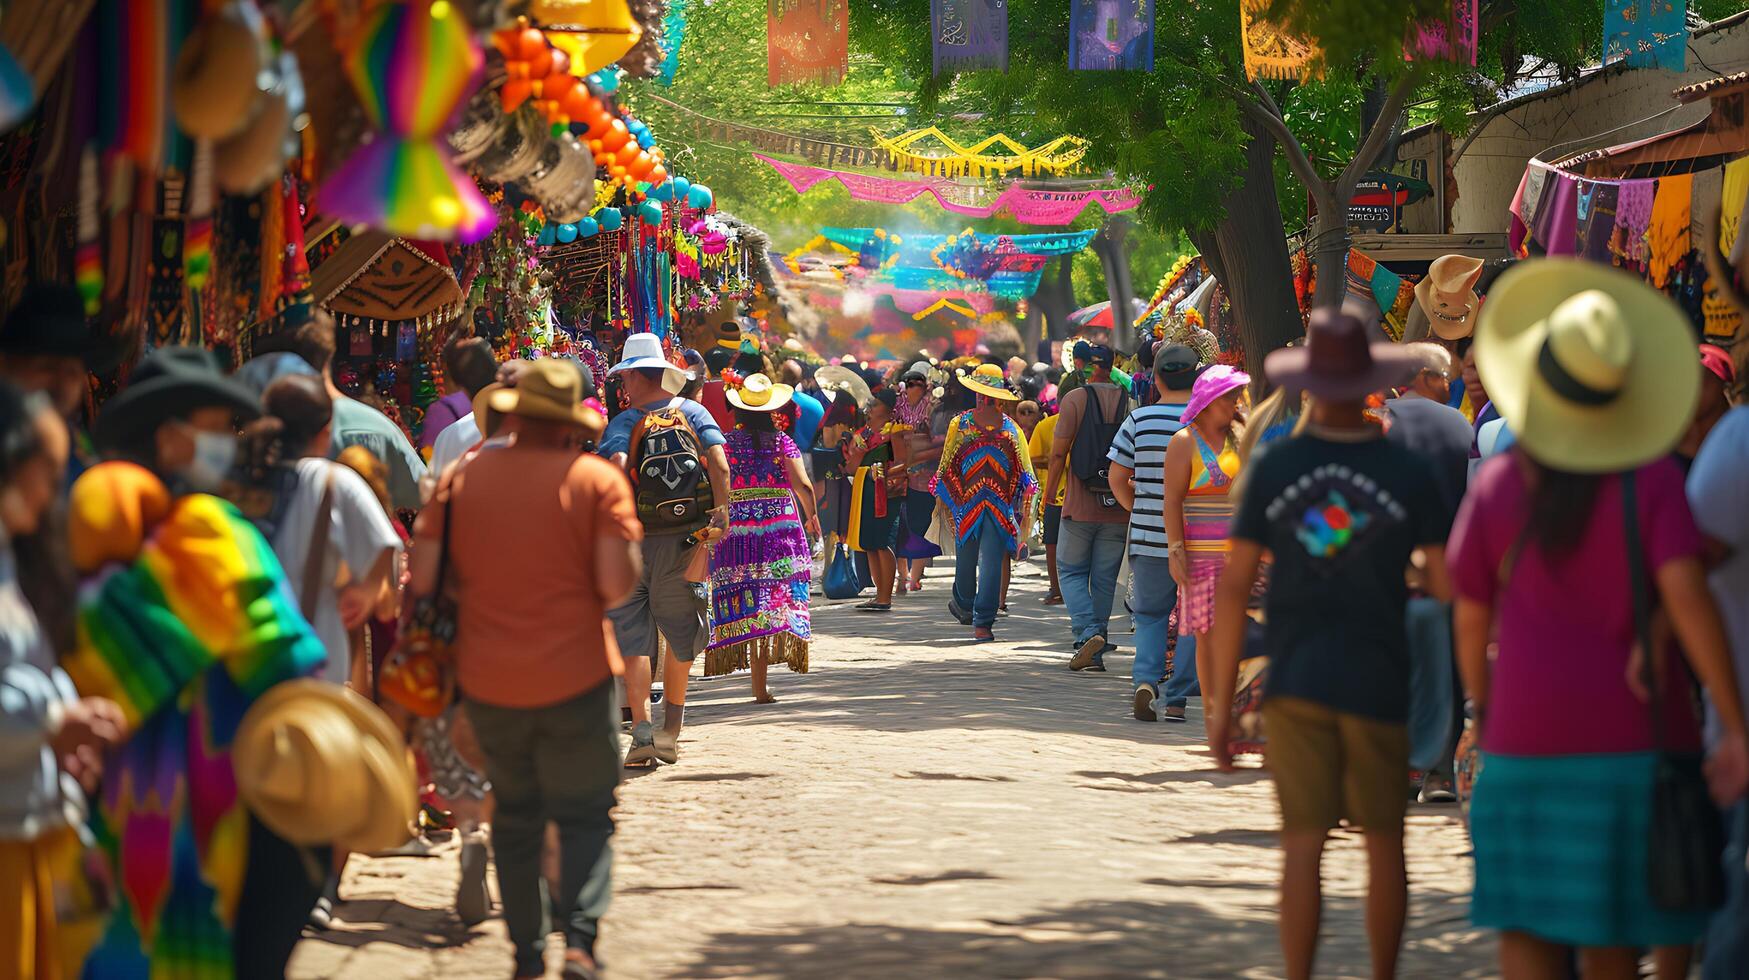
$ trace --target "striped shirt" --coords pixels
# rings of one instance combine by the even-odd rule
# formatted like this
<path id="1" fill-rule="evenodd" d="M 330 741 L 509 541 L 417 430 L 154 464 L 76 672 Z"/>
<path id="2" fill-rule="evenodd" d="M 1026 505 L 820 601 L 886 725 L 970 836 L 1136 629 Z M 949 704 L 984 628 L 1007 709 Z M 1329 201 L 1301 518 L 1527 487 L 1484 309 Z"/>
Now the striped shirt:
<path id="1" fill-rule="evenodd" d="M 1181 416 L 1186 404 L 1177 402 L 1156 404 L 1134 409 L 1123 423 L 1110 448 L 1108 458 L 1113 462 L 1133 470 L 1135 479 L 1135 500 L 1130 522 L 1129 551 L 1132 556 L 1168 558 L 1168 543 L 1163 516 L 1164 464 L 1170 438 L 1184 427 Z"/>

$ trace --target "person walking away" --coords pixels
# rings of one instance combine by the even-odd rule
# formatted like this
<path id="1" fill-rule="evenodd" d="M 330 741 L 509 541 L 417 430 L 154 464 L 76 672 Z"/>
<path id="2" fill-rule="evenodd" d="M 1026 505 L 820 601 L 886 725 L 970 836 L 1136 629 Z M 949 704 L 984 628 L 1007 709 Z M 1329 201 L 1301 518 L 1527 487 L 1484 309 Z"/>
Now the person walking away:
<path id="1" fill-rule="evenodd" d="M 310 319 L 294 330 L 289 349 L 304 359 L 322 379 L 332 401 L 331 443 L 329 457 L 334 458 L 348 445 L 363 445 L 389 467 L 391 492 L 397 510 L 418 510 L 422 501 L 420 486 L 427 467 L 398 426 L 379 411 L 344 394 L 334 382 L 335 327 L 331 316 L 320 308 L 309 307 Z"/>
<path id="2" fill-rule="evenodd" d="M 495 380 L 497 364 L 490 342 L 480 337 L 454 338 L 443 351 L 445 394 L 428 407 L 422 420 L 418 446 L 428 460 L 439 436 L 446 428 L 472 412 L 473 399 L 481 389 Z"/>
<path id="3" fill-rule="evenodd" d="M 733 428 L 734 420 L 732 411 L 726 400 L 724 372 L 732 367 L 740 354 L 742 337 L 741 327 L 732 320 L 718 324 L 716 342 L 703 353 L 707 375 L 697 398 L 721 429 Z"/>
<path id="4" fill-rule="evenodd" d="M 515 388 L 492 392 L 489 401 L 515 439 L 489 448 L 450 472 L 416 523 L 411 588 L 417 597 L 435 596 L 442 579 L 454 601 L 456 682 L 484 756 L 496 803 L 491 832 L 503 905 L 518 976 L 542 976 L 546 902 L 541 887 L 541 859 L 547 821 L 558 825 L 561 887 L 551 902 L 565 941 L 565 977 L 594 977 L 599 921 L 611 897 L 612 814 L 621 763 L 614 678 L 623 665 L 605 612 L 628 596 L 639 579 L 638 541 L 642 534 L 626 479 L 610 462 L 577 449 L 605 427 L 600 415 L 582 404 L 579 374 L 553 359 L 529 367 Z"/>
<path id="5" fill-rule="evenodd" d="M 92 826 L 116 889 L 110 923 L 87 963 L 88 976 L 193 975 L 280 976 L 320 893 L 326 852 L 316 862 L 266 822 L 261 800 L 246 797 L 231 756 L 245 741 L 235 721 L 278 694 L 277 687 L 320 671 L 326 655 L 320 638 L 299 612 L 292 590 L 266 539 L 230 504 L 213 495 L 237 458 L 236 419 L 253 419 L 260 411 L 252 391 L 223 376 L 216 355 L 198 348 L 166 347 L 147 355 L 97 419 L 93 438 L 114 460 L 93 466 L 74 485 L 69 504 L 72 559 L 86 579 L 80 593 L 80 640 L 62 663 L 80 692 L 116 701 L 132 730 L 127 741 L 103 755 L 104 791 L 94 799 Z M 328 827 L 333 801 L 316 794 L 293 826 Z M 345 800 L 351 819 L 374 820 L 378 797 Z M 324 761 L 364 764 L 360 755 L 332 746 Z M 410 806 L 413 790 L 410 772 L 404 789 Z M 391 822 L 409 818 L 384 807 Z M 166 798 L 157 787 L 181 787 Z"/>
<path id="6" fill-rule="evenodd" d="M 1732 654 L 1740 704 L 1749 700 L 1749 509 L 1743 506 L 1742 491 L 1749 483 L 1749 406 L 1739 406 L 1726 412 L 1702 445 L 1686 481 L 1687 497 L 1706 546 L 1709 586 L 1723 618 Z M 1702 980 L 1729 980 L 1749 973 L 1749 806 L 1741 800 L 1724 811 L 1729 840 L 1724 859 L 1727 887 L 1727 902 L 1714 916 L 1706 937 Z M 1709 746 L 1717 747 L 1725 731 L 1718 710 L 1709 707 L 1706 733 Z"/>
<path id="7" fill-rule="evenodd" d="M 1055 495 L 1045 495 L 1041 518 L 1042 540 L 1045 549 L 1049 589 L 1042 601 L 1044 605 L 1062 605 L 1064 601 L 1060 581 L 1058 558 L 1058 546 L 1060 542 L 1061 512 L 1067 488 L 1067 481 L 1059 481 Z M 1048 474 L 1051 451 L 1060 417 L 1053 413 L 1042 418 L 1029 438 L 1028 446 L 1030 462 L 1036 472 L 1042 469 Z"/>
<path id="8" fill-rule="evenodd" d="M 1178 622 L 1180 636 L 1193 638 L 1197 678 L 1207 678 L 1216 584 L 1228 559 L 1230 526 L 1236 503 L 1230 489 L 1240 470 L 1236 427 L 1238 401 L 1250 379 L 1246 373 L 1226 365 L 1212 365 L 1195 378 L 1190 399 L 1180 413 L 1184 427 L 1171 437 L 1164 463 L 1162 512 L 1167 537 L 1168 563 L 1179 593 Z M 1222 701 L 1209 701 L 1210 689 L 1203 685 L 1205 722 L 1221 712 Z"/>
<path id="9" fill-rule="evenodd" d="M 805 471 L 809 464 L 811 450 L 825 414 L 825 407 L 820 400 L 800 387 L 803 380 L 803 367 L 797 360 L 785 360 L 780 368 L 782 382 L 792 388 L 792 404 L 796 405 L 798 417 L 791 435 L 792 440 L 801 453 Z"/>
<path id="10" fill-rule="evenodd" d="M 1365 917 L 1374 977 L 1394 977 L 1408 899 L 1402 835 L 1406 808 L 1408 657 L 1405 632 L 1406 568 L 1415 549 L 1424 551 L 1428 592 L 1447 594 L 1442 553 L 1448 518 L 1428 463 L 1387 439 L 1364 413 L 1368 394 L 1408 380 L 1415 354 L 1391 343 L 1369 344 L 1366 325 L 1336 308 L 1314 310 L 1305 346 L 1272 352 L 1264 363 L 1271 382 L 1312 396 L 1303 433 L 1272 443 L 1250 462 L 1232 528 L 1232 552 L 1218 586 L 1212 655 L 1202 676 L 1209 745 L 1220 770 L 1231 770 L 1231 705 L 1255 576 L 1265 551 L 1273 554 L 1263 644 L 1270 661 L 1267 691 L 1262 709 L 1267 736 L 1266 761 L 1277 791 L 1283 823 L 1280 929 L 1288 977 L 1301 980 L 1312 976 L 1321 912 L 1321 858 L 1328 832 L 1345 819 L 1363 830 L 1369 865 Z"/>
<path id="11" fill-rule="evenodd" d="M 725 445 L 731 476 L 729 527 L 725 536 L 710 547 L 711 637 L 706 651 L 705 676 L 720 676 L 750 666 L 755 703 L 776 703 L 767 685 L 767 665 L 780 662 L 796 672 L 807 672 L 811 634 L 809 614 L 810 538 L 818 539 L 821 529 L 815 512 L 813 488 L 802 469 L 800 452 L 783 427 L 781 411 L 794 395 L 793 389 L 758 373 L 725 392 L 738 420 Z"/>
<path id="12" fill-rule="evenodd" d="M 941 550 L 926 538 L 934 510 L 934 498 L 930 491 L 930 484 L 939 465 L 941 449 L 945 439 L 945 430 L 936 431 L 937 400 L 930 389 L 931 365 L 926 361 L 916 361 L 900 377 L 902 394 L 895 406 L 895 418 L 908 429 L 905 438 L 908 443 L 908 484 L 900 523 L 899 542 L 895 550 L 901 576 L 900 589 L 914 592 L 922 590 L 924 573 L 931 559 L 941 555 Z"/>
<path id="13" fill-rule="evenodd" d="M 1001 404 L 1017 400 L 997 366 L 983 366 L 971 373 L 958 375 L 958 382 L 977 397 L 975 407 L 955 417 L 949 425 L 934 489 L 939 507 L 952 522 L 955 538 L 955 576 L 948 611 L 964 625 L 972 626 L 978 643 L 995 640 L 992 628 L 998 609 L 1003 571 L 1007 558 L 1018 550 L 1037 484 L 1019 427 L 1002 412 Z"/>
<path id="14" fill-rule="evenodd" d="M 1185 722 L 1189 694 L 1197 682 L 1194 636 L 1180 637 L 1173 658 L 1173 671 L 1163 696 L 1159 687 L 1165 674 L 1170 628 L 1179 590 L 1170 566 L 1170 543 L 1164 519 L 1165 464 L 1171 440 L 1185 425 L 1183 418 L 1198 371 L 1196 352 L 1186 345 L 1174 344 L 1157 349 L 1151 379 L 1157 391 L 1154 403 L 1135 410 L 1124 421 L 1110 449 L 1112 491 L 1130 515 L 1128 542 L 1136 632 L 1136 651 L 1132 666 L 1133 714 L 1137 720 Z"/>
<path id="15" fill-rule="evenodd" d="M 854 473 L 848 539 L 852 550 L 866 552 L 877 596 L 853 608 L 866 612 L 889 612 L 897 574 L 893 542 L 908 486 L 906 467 L 909 453 L 908 430 L 892 417 L 899 396 L 888 388 L 876 391 L 866 413 L 866 424 L 852 436 L 845 452 L 847 470 Z"/>
<path id="16" fill-rule="evenodd" d="M 1111 487 L 1109 454 L 1112 442 L 1131 410 L 1127 393 L 1111 381 L 1114 353 L 1107 345 L 1090 345 L 1087 353 L 1088 379 L 1063 397 L 1054 434 L 1045 489 L 1046 499 L 1052 499 L 1060 486 L 1065 488 L 1058 539 L 1058 568 L 1065 605 L 1070 616 L 1075 651 L 1068 669 L 1104 672 L 1103 651 L 1108 647 L 1109 620 L 1123 558 L 1129 516 Z"/>
<path id="17" fill-rule="evenodd" d="M 644 527 L 641 577 L 625 602 L 608 611 L 622 652 L 628 657 L 625 668 L 626 701 L 633 715 L 633 741 L 625 760 L 628 767 L 676 763 L 691 663 L 705 647 L 709 633 L 704 583 L 688 582 L 686 572 L 691 538 L 705 528 L 727 529 L 730 477 L 722 432 L 702 405 L 673 395 L 684 385 L 685 373 L 664 358 L 659 337 L 647 333 L 630 335 L 610 375 L 622 380 L 629 407 L 614 417 L 601 436 L 598 453 L 624 468 L 631 478 L 637 515 Z M 663 663 L 663 725 L 659 731 L 651 724 L 649 700 L 659 641 L 666 639 L 667 653 Z"/>
<path id="18" fill-rule="evenodd" d="M 1469 811 L 1477 874 L 1470 916 L 1477 927 L 1499 929 L 1502 972 L 1508 977 L 1560 977 L 1572 948 L 1586 977 L 1634 977 L 1642 949 L 1651 946 L 1658 978 L 1686 977 L 1691 946 L 1704 934 L 1708 908 L 1668 908 L 1651 898 L 1649 837 L 1699 830 L 1653 817 L 1654 796 L 1670 792 L 1658 771 L 1670 756 L 1699 752 L 1701 740 L 1684 660 L 1711 700 L 1717 733 L 1704 771 L 1715 802 L 1727 807 L 1741 800 L 1749 773 L 1739 682 L 1701 561 L 1707 546 L 1694 521 L 1672 451 L 1687 426 L 1699 383 L 1687 317 L 1674 303 L 1632 275 L 1575 259 L 1544 259 L 1521 264 L 1501 275 L 1480 315 L 1475 350 L 1493 402 L 1518 438 L 1514 449 L 1482 464 L 1460 510 L 1450 541 L 1459 663 L 1480 723 L 1480 764 Z M 1674 634 L 1681 656 L 1644 648 L 1654 608 Z"/>
<path id="19" fill-rule="evenodd" d="M 1414 769 L 1424 771 L 1418 796 L 1421 803 L 1454 803 L 1454 753 L 1464 725 L 1463 695 L 1452 650 L 1450 604 L 1426 594 L 1416 569 L 1411 569 L 1411 595 L 1407 612 L 1411 657 L 1411 730 Z M 1384 403 L 1388 419 L 1387 438 L 1421 456 L 1432 465 L 1444 505 L 1454 515 L 1467 487 L 1470 465 L 1470 451 L 1475 432 L 1459 411 L 1449 405 L 1454 367 L 1449 350 L 1442 344 L 1422 340 L 1404 346 L 1417 356 L 1416 373 L 1398 396 Z"/>
<path id="20" fill-rule="evenodd" d="M 9 382 L 0 382 L 0 893 L 8 896 L 0 912 L 0 978 L 7 980 L 63 980 L 77 977 L 91 937 L 88 923 L 63 921 L 68 903 L 56 896 L 71 893 L 84 843 L 81 837 L 87 814 L 82 782 L 96 788 L 98 754 L 123 741 L 128 724 L 118 705 L 105 698 L 79 696 L 20 588 L 21 575 L 41 574 L 41 569 L 21 565 L 17 544 L 56 530 L 43 521 L 61 494 L 70 440 L 57 403 L 40 391 L 26 394 Z M 65 540 L 56 535 L 52 546 L 30 551 L 65 561 Z"/>

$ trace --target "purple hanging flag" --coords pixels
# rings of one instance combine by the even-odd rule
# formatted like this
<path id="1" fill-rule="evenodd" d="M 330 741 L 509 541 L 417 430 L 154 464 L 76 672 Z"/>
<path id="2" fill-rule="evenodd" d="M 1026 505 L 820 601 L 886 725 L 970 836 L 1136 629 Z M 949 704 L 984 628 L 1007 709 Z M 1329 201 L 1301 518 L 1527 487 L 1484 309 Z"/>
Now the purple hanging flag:
<path id="1" fill-rule="evenodd" d="M 1072 70 L 1152 70 L 1153 64 L 1154 0 L 1072 0 L 1069 63 Z"/>
<path id="2" fill-rule="evenodd" d="M 1008 14 L 1005 0 L 932 0 L 932 35 L 935 72 L 994 68 L 1006 72 L 1008 60 Z"/>

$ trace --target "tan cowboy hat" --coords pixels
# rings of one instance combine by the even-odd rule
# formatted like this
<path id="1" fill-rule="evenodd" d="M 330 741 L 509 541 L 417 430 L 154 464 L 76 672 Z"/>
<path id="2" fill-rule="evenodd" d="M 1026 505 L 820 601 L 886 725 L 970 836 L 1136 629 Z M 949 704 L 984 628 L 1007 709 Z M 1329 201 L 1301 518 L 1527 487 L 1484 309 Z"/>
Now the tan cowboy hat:
<path id="1" fill-rule="evenodd" d="M 1671 451 L 1689 424 L 1699 393 L 1700 372 L 1689 322 L 1675 303 L 1634 276 L 1607 266 L 1570 257 L 1521 261 L 1499 278 L 1479 319 L 1475 347 L 1477 367 L 1490 398 L 1528 455 L 1548 466 L 1576 473 L 1609 473 L 1633 468 Z"/>
<path id="2" fill-rule="evenodd" d="M 492 411 L 504 414 L 571 424 L 584 429 L 592 438 L 599 436 L 605 426 L 605 421 L 597 411 L 582 404 L 582 378 L 574 368 L 552 357 L 535 361 L 521 375 L 516 387 L 497 390 L 487 400 L 487 405 Z"/>
<path id="3" fill-rule="evenodd" d="M 232 746 L 232 763 L 239 794 L 251 813 L 282 838 L 297 845 L 327 844 L 358 851 L 383 850 L 406 842 L 418 805 L 414 762 L 395 726 L 380 709 L 356 693 L 337 684 L 308 678 L 281 682 L 261 695 L 244 715 Z"/>
<path id="4" fill-rule="evenodd" d="M 791 400 L 795 389 L 791 385 L 772 382 L 768 375 L 757 373 L 747 377 L 739 388 L 725 388 L 726 399 L 733 407 L 753 411 L 768 412 L 780 408 Z"/>
<path id="5" fill-rule="evenodd" d="M 1480 303 L 1475 286 L 1483 270 L 1484 260 L 1458 254 L 1449 254 L 1432 261 L 1427 275 L 1415 287 L 1416 300 L 1427 317 L 1433 335 L 1445 340 L 1458 340 L 1472 335 Z"/>
<path id="6" fill-rule="evenodd" d="M 180 47 L 171 82 L 171 106 L 179 128 L 195 139 L 223 140 L 238 132 L 250 120 L 261 95 L 258 80 L 268 55 L 256 25 L 261 19 L 251 0 L 240 3 L 229 3 L 204 17 Z"/>
<path id="7" fill-rule="evenodd" d="M 266 92 L 259 95 L 259 108 L 254 117 L 239 131 L 213 148 L 214 175 L 217 186 L 226 193 L 240 195 L 256 193 L 283 170 L 286 161 L 285 143 L 292 121 L 289 103 L 282 92 Z"/>
<path id="8" fill-rule="evenodd" d="M 493 414 L 489 401 L 493 394 L 506 388 L 505 384 L 495 381 L 481 388 L 476 394 L 472 401 L 472 413 L 476 425 L 483 438 L 491 429 L 491 422 Z"/>
<path id="9" fill-rule="evenodd" d="M 815 381 L 821 389 L 826 390 L 849 393 L 859 407 L 866 408 L 872 399 L 872 393 L 866 381 L 852 369 L 838 365 L 828 365 L 820 368 L 815 372 Z"/>
<path id="10" fill-rule="evenodd" d="M 1019 401 L 1018 394 L 1009 389 L 1007 380 L 1000 366 L 992 364 L 981 364 L 970 373 L 958 375 L 960 383 L 975 392 L 995 399 L 1007 401 Z"/>

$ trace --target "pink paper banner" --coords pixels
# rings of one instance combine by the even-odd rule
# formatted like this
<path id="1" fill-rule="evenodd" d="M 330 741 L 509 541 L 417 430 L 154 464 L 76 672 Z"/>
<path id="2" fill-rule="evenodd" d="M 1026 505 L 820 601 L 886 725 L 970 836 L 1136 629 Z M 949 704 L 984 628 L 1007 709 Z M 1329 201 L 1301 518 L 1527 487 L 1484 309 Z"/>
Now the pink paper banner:
<path id="1" fill-rule="evenodd" d="M 904 179 L 836 171 L 804 164 L 790 163 L 755 153 L 755 157 L 771 166 L 800 194 L 825 181 L 836 180 L 857 200 L 894 204 L 908 203 L 926 193 L 932 195 L 942 208 L 970 217 L 989 217 L 1005 209 L 1023 225 L 1060 226 L 1071 224 L 1090 204 L 1096 203 L 1109 213 L 1125 212 L 1139 206 L 1140 194 L 1132 187 L 1056 191 L 1024 187 L 1014 182 L 1001 187 L 965 184 L 942 178 Z"/>

